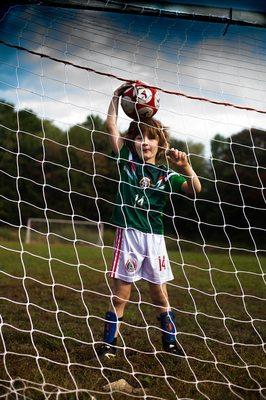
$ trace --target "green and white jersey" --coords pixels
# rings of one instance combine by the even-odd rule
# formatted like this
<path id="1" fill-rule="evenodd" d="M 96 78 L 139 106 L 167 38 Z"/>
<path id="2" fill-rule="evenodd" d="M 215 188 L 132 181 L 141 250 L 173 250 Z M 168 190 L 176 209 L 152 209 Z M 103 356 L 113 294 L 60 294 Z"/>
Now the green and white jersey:
<path id="1" fill-rule="evenodd" d="M 181 191 L 181 186 L 186 180 L 185 178 L 174 171 L 163 166 L 158 166 L 151 164 L 142 162 L 136 154 L 131 153 L 125 144 L 121 149 L 119 153 L 117 162 L 120 176 L 119 179 L 118 189 L 112 221 L 116 226 L 133 228 L 143 232 L 159 234 L 163 234 L 163 229 L 162 214 L 168 197 L 170 192 L 177 192 Z"/>

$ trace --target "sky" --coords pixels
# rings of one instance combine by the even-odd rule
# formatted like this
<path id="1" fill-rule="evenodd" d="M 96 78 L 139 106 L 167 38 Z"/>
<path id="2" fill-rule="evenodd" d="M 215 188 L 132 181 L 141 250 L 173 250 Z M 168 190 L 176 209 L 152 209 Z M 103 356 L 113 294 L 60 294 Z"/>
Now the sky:
<path id="1" fill-rule="evenodd" d="M 39 6 L 20 6 L 12 8 L 2 21 L 0 28 L 0 40 L 60 59 L 62 63 L 53 61 L 0 45 L 0 99 L 11 102 L 18 108 L 29 108 L 40 117 L 52 120 L 56 125 L 65 130 L 75 124 L 81 124 L 89 114 L 99 114 L 104 120 L 114 90 L 123 82 L 119 79 L 138 79 L 162 89 L 258 109 L 266 111 L 266 30 L 261 28 L 230 26 L 224 37 L 225 24 L 221 24 L 154 17 L 47 8 Z M 229 107 L 220 106 L 159 91 L 161 105 L 156 117 L 169 127 L 173 136 L 187 141 L 201 142 L 208 148 L 210 141 L 217 133 L 228 136 L 247 128 L 254 127 L 265 130 L 265 115 L 255 112 L 242 111 Z M 130 120 L 120 109 L 118 123 L 120 130 L 126 130 Z M 64 59 L 76 65 L 93 69 L 95 73 L 64 65 Z M 111 74 L 118 78 L 107 76 Z"/>
<path id="2" fill-rule="evenodd" d="M 264 12 L 266 11 L 266 5 L 265 0 L 183 0 L 179 3 L 186 4 L 204 5 L 225 8 L 232 8 L 236 9 L 253 11 Z M 166 0 L 172 3 L 178 3 L 178 1 L 176 0 Z"/>

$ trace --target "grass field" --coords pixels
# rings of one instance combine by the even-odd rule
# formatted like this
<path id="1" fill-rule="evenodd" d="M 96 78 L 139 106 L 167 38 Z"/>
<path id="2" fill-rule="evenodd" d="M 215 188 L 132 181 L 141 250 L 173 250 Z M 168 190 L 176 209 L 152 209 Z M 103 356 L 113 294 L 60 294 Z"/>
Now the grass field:
<path id="1" fill-rule="evenodd" d="M 141 282 L 135 285 L 122 325 L 118 356 L 101 364 L 96 360 L 89 360 L 93 354 L 93 344 L 101 341 L 104 314 L 108 307 L 110 291 L 105 272 L 112 259 L 112 248 L 101 249 L 77 245 L 76 250 L 70 246 L 52 244 L 50 249 L 44 244 L 27 245 L 22 253 L 18 243 L 5 242 L 0 249 L 0 308 L 1 312 L 0 361 L 0 396 L 7 399 L 90 399 L 92 394 L 95 399 L 155 398 L 160 399 L 256 399 L 265 398 L 266 392 L 260 391 L 265 385 L 265 354 L 262 343 L 265 332 L 265 287 L 260 270 L 265 266 L 265 257 L 248 253 L 227 252 L 213 253 L 210 249 L 186 252 L 169 251 L 175 278 L 169 285 L 171 304 L 176 314 L 176 321 L 179 332 L 178 338 L 188 357 L 181 359 L 167 355 L 161 349 L 161 336 L 156 318 L 157 310 L 150 302 L 146 282 Z M 105 393 L 102 386 L 122 378 L 137 388 L 143 388 L 143 394 L 128 394 L 119 392 Z"/>

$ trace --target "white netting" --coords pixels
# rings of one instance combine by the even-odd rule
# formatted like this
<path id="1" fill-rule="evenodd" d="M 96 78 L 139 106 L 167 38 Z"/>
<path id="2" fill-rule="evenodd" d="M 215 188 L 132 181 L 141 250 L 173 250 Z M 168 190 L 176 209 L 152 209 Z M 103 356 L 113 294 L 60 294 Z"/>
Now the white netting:
<path id="1" fill-rule="evenodd" d="M 193 399 L 250 399 L 265 398 L 265 235 L 265 182 L 266 178 L 265 137 L 265 31 L 258 28 L 230 26 L 224 37 L 225 25 L 170 18 L 49 8 L 35 5 L 11 7 L 3 14 L 0 29 L 0 226 L 0 268 L 1 284 L 0 307 L 0 396 L 4 398 L 96 399 L 133 397 L 164 399 L 180 398 Z M 175 280 L 168 285 L 171 306 L 176 315 L 178 339 L 187 356 L 180 360 L 166 354 L 161 347 L 161 332 L 156 318 L 157 309 L 150 300 L 145 282 L 136 283 L 122 323 L 118 343 L 119 351 L 114 361 L 91 360 L 94 345 L 101 342 L 104 318 L 112 293 L 107 274 L 112 261 L 114 227 L 110 221 L 119 179 L 116 162 L 111 154 L 105 123 L 107 108 L 115 88 L 126 79 L 138 79 L 160 88 L 161 106 L 157 117 L 170 128 L 172 145 L 188 152 L 192 164 L 201 179 L 203 192 L 195 198 L 173 193 L 165 212 L 165 233 Z M 130 120 L 120 111 L 118 123 L 121 132 L 126 130 Z"/>

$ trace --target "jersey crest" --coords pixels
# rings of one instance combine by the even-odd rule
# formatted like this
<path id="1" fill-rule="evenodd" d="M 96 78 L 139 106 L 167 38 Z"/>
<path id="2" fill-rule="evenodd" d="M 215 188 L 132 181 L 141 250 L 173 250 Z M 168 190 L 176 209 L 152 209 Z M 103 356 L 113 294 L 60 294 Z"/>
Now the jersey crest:
<path id="1" fill-rule="evenodd" d="M 142 188 L 147 188 L 151 186 L 151 182 L 150 178 L 146 177 L 142 177 L 142 178 L 139 182 L 139 186 Z"/>

